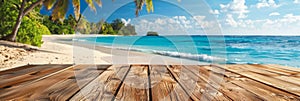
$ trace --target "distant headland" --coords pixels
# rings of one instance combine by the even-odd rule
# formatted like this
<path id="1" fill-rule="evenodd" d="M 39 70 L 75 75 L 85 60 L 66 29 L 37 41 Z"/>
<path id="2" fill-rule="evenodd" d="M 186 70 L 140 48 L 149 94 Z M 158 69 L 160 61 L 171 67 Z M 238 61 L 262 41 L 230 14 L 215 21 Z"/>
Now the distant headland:
<path id="1" fill-rule="evenodd" d="M 151 31 L 147 32 L 147 35 L 145 36 L 158 36 L 160 35 L 156 32 Z"/>

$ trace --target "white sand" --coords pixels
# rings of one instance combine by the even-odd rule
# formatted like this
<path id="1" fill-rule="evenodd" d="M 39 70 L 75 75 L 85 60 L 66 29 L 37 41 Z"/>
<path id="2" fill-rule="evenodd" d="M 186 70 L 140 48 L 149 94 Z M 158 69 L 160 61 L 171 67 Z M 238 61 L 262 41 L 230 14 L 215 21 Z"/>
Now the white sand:
<path id="1" fill-rule="evenodd" d="M 63 36 L 59 35 L 51 36 L 43 36 L 43 43 L 42 47 L 38 48 L 37 51 L 31 52 L 24 52 L 25 55 L 21 55 L 15 59 L 9 59 L 9 61 L 5 63 L 4 62 L 5 66 L 0 67 L 0 70 L 17 67 L 30 64 L 30 65 L 39 64 L 190 64 L 195 65 L 206 64 L 208 63 L 203 63 L 196 61 L 174 58 L 165 56 L 136 52 L 120 50 L 108 48 L 100 46 L 88 45 L 77 45 L 79 44 L 73 45 L 62 44 L 57 41 L 57 39 L 62 39 L 75 37 L 71 35 Z M 87 35 L 82 37 L 88 37 Z"/>
<path id="2" fill-rule="evenodd" d="M 85 63 L 89 64 L 91 59 L 93 59 L 93 63 L 102 64 L 109 64 L 108 62 L 101 60 L 100 56 L 106 56 L 104 57 L 111 56 L 111 55 L 98 51 L 80 47 L 74 47 L 71 45 L 62 44 L 54 42 L 55 41 L 51 39 L 54 37 L 43 37 L 44 42 L 43 45 L 39 48 L 35 47 L 31 47 L 38 50 L 32 51 L 26 51 L 23 47 L 19 48 L 9 47 L 6 46 L 7 43 L 10 43 L 11 46 L 17 46 L 20 44 L 18 43 L 13 43 L 4 41 L 1 41 L 6 44 L 4 45 L 0 45 L 1 52 L 6 54 L 0 54 L 0 64 L 1 62 L 0 70 L 4 70 L 6 69 L 13 68 L 26 65 L 30 65 L 49 64 L 73 64 L 75 60 L 79 60 L 81 64 L 85 64 Z M 74 58 L 73 57 L 73 49 L 76 49 L 82 51 L 82 53 L 86 52 L 96 54 L 92 57 L 90 57 L 83 55 L 76 55 L 76 59 Z M 5 55 L 8 54 L 8 55 L 13 58 L 7 59 L 6 59 L 4 55 Z M 4 49 L 7 50 L 11 50 L 9 51 L 3 51 Z M 54 36 L 55 40 L 56 39 L 58 38 Z"/>

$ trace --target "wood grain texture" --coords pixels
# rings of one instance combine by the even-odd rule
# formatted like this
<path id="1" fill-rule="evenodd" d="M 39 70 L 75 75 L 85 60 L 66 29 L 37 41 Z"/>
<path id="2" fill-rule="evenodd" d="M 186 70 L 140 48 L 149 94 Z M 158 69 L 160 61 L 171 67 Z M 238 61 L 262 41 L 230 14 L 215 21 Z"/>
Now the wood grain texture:
<path id="1" fill-rule="evenodd" d="M 172 65 L 167 67 L 169 71 L 178 84 L 178 86 L 176 87 L 180 96 L 179 99 L 179 101 L 184 100 L 201 100 L 201 99 L 203 93 L 201 93 L 201 86 L 203 87 L 204 85 L 199 85 L 197 84 L 198 80 L 198 78 L 197 76 L 192 74 L 188 69 L 184 68 L 182 67 L 184 66 Z M 206 100 L 213 99 L 213 97 L 209 96 L 205 96 L 202 100 Z M 178 88 L 180 88 L 181 86 L 182 90 Z"/>
<path id="2" fill-rule="evenodd" d="M 59 101 L 63 100 L 80 101 L 139 101 L 187 101 L 185 100 L 194 101 L 205 100 L 214 101 L 228 101 L 232 100 L 243 101 L 263 101 L 267 100 L 274 101 L 300 101 L 300 70 L 278 65 L 258 65 L 260 64 L 250 65 L 247 64 L 243 65 L 208 65 L 204 66 L 188 65 L 73 65 L 45 65 L 25 66 L 4 71 L 0 71 L 0 100 L 52 100 Z"/>
<path id="3" fill-rule="evenodd" d="M 8 89 L 0 90 L 4 92 L 2 93 L 1 91 L 0 98 L 3 99 L 26 100 L 40 100 L 44 99 L 53 100 L 66 100 L 75 93 L 79 90 L 75 78 L 75 73 L 76 71 L 89 74 L 93 74 L 84 70 L 89 69 L 88 66 L 76 65 L 78 66 L 70 67 L 68 68 L 52 76 L 52 75 L 43 79 L 41 79 L 37 81 L 30 84 L 20 85 L 17 87 L 12 89 Z"/>
<path id="4" fill-rule="evenodd" d="M 199 89 L 194 91 L 193 94 L 200 94 L 197 96 L 200 101 L 201 99 L 208 100 L 214 100 L 212 101 L 221 100 L 230 100 L 236 98 L 237 98 L 235 93 L 231 92 L 233 90 L 226 89 L 224 85 L 229 85 L 233 88 L 237 88 L 229 83 L 227 83 L 224 81 L 225 79 L 222 71 L 216 71 L 212 72 L 213 69 L 211 68 L 206 68 L 202 66 L 182 66 L 191 72 L 190 74 L 191 74 L 195 75 L 197 82 L 196 84 L 198 85 Z M 243 98 L 242 94 L 239 98 Z M 251 98 L 251 96 L 248 97 Z M 237 100 L 239 100 L 238 98 Z"/>
<path id="5" fill-rule="evenodd" d="M 256 65 L 242 65 L 246 67 L 244 68 L 248 68 L 254 70 L 256 69 L 261 71 L 265 71 L 271 73 L 275 73 L 279 75 L 275 76 L 274 77 L 274 78 L 287 82 L 295 84 L 299 86 L 300 86 L 300 78 L 295 77 L 293 74 L 296 74 L 291 72 L 285 71 L 281 71 L 275 68 L 269 68 L 268 66 Z"/>
<path id="6" fill-rule="evenodd" d="M 148 66 L 146 65 L 132 65 L 131 68 L 123 82 L 114 100 L 117 101 L 146 101 L 150 100 L 150 96 L 148 86 L 149 88 L 148 73 Z"/>
<path id="7" fill-rule="evenodd" d="M 30 100 L 31 96 L 34 94 L 36 94 L 50 86 L 53 85 L 58 82 L 64 80 L 73 75 L 74 75 L 73 71 L 73 67 L 72 67 L 68 69 L 63 71 L 57 75 L 55 75 L 51 77 L 35 82 L 34 82 L 31 84 L 20 85 L 14 88 L 10 88 L 2 90 L 1 89 L 0 97 L 1 99 L 10 100 Z"/>
<path id="8" fill-rule="evenodd" d="M 37 94 L 32 95 L 35 100 L 47 99 L 59 101 L 67 100 L 80 90 L 82 88 L 92 81 L 97 77 L 105 70 L 110 66 L 108 65 L 97 66 L 93 65 L 84 65 L 84 68 L 78 67 L 74 67 L 74 72 L 73 70 L 74 75 L 65 80 L 58 82 L 53 85 L 42 91 L 41 91 Z"/>
<path id="9" fill-rule="evenodd" d="M 1 78 L 0 85 L 0 89 L 15 87 L 15 86 L 20 85 L 26 83 L 28 83 L 42 77 L 52 73 L 56 72 L 72 65 L 53 65 L 51 66 L 35 66 L 28 68 L 26 68 L 27 66 L 23 69 L 18 71 L 13 72 L 13 71 L 8 72 L 4 73 L 0 73 L 1 74 L 0 77 Z"/>
<path id="10" fill-rule="evenodd" d="M 172 75 L 165 66 L 161 65 L 152 65 L 150 66 L 149 67 L 150 72 L 151 88 L 151 96 L 153 101 L 161 101 L 159 100 L 168 101 L 173 101 L 188 100 L 187 96 L 182 87 L 176 82 L 175 78 L 172 77 Z M 183 99 L 182 97 L 179 97 L 184 95 L 187 99 Z"/>
<path id="11" fill-rule="evenodd" d="M 240 70 L 244 70 L 243 65 L 238 65 L 222 66 L 218 65 L 217 67 L 219 67 L 227 70 L 232 72 L 243 76 L 247 78 L 247 81 L 244 81 L 242 85 L 241 83 L 236 81 L 231 81 L 234 83 L 240 86 L 244 86 L 243 88 L 247 89 L 251 92 L 255 93 L 258 95 L 264 95 L 260 97 L 263 97 L 264 99 L 268 99 L 268 100 L 273 98 L 282 99 L 288 100 L 293 99 L 299 100 L 299 90 L 300 86 L 274 78 L 275 77 L 260 74 L 253 72 L 245 71 L 241 72 Z"/>
<path id="12" fill-rule="evenodd" d="M 73 96 L 70 100 L 75 101 L 104 101 L 111 100 L 113 99 L 118 87 L 120 86 L 122 82 L 130 68 L 130 66 L 124 65 L 114 65 L 112 66 L 111 66 L 99 76 L 94 80 L 86 86 L 80 90 L 77 94 Z"/>
<path id="13" fill-rule="evenodd" d="M 267 66 L 269 68 L 277 69 L 285 71 L 292 72 L 295 74 L 296 74 L 300 73 L 300 69 L 298 68 L 293 68 L 285 66 L 278 65 L 274 64 L 268 64 L 263 66 Z"/>
<path id="14" fill-rule="evenodd" d="M 224 80 L 224 82 L 221 82 L 220 85 L 220 92 L 224 93 L 224 95 L 228 95 L 226 96 L 233 100 L 244 101 L 261 101 L 266 100 L 261 97 L 260 96 L 262 95 L 257 95 L 248 91 L 248 89 L 244 89 L 244 88 L 239 86 L 232 82 L 233 81 L 243 81 L 248 82 L 245 77 L 241 76 L 241 75 L 230 72 L 226 70 L 225 71 L 224 73 L 223 73 L 225 77 L 223 78 Z M 198 66 L 200 67 L 200 71 L 206 69 L 212 73 L 214 74 L 215 72 L 213 68 L 217 68 L 219 67 L 211 66 Z M 205 74 L 204 72 L 204 74 L 208 76 L 208 74 Z M 201 73 L 203 73 L 202 71 Z"/>

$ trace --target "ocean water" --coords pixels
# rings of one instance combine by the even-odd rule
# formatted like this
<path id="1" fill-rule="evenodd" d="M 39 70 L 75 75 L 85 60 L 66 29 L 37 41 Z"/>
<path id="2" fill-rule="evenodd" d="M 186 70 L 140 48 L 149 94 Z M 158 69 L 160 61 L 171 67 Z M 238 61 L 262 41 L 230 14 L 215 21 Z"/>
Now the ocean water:
<path id="1" fill-rule="evenodd" d="M 221 61 L 228 64 L 276 64 L 295 67 L 300 67 L 300 36 L 110 36 L 108 37 L 94 37 L 75 39 L 75 40 L 104 46 L 109 47 L 126 50 L 137 51 L 168 56 L 182 58 L 190 59 L 205 62 L 212 62 Z"/>

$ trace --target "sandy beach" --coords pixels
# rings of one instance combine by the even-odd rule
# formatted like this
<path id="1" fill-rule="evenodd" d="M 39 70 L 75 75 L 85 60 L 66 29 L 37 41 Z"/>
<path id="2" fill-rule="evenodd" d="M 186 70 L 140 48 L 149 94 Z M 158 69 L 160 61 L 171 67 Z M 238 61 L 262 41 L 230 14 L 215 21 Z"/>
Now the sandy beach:
<path id="1" fill-rule="evenodd" d="M 197 65 L 202 64 L 208 64 L 195 61 L 170 57 L 152 54 L 137 52 L 114 49 L 106 47 L 100 46 L 96 46 L 92 44 L 77 43 L 61 41 L 58 40 L 65 39 L 70 39 L 74 37 L 73 35 L 48 35 L 43 37 L 44 44 L 40 47 L 35 47 L 18 43 L 14 43 L 3 41 L 1 41 L 1 63 L 0 70 L 4 70 L 17 67 L 26 65 L 43 64 L 193 64 Z M 89 35 L 77 36 L 76 37 L 89 37 Z"/>

